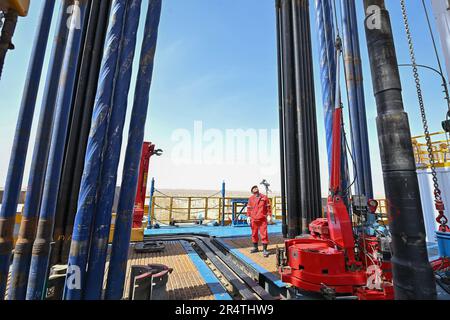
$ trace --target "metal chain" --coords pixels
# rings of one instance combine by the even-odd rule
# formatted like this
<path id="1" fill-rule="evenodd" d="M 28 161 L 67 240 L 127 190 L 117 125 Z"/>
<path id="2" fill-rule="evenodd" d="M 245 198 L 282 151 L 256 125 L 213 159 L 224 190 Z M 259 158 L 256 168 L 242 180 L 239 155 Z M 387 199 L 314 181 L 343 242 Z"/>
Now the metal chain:
<path id="1" fill-rule="evenodd" d="M 433 148 L 424 103 L 420 80 L 412 38 L 410 26 L 409 24 L 405 0 L 400 0 L 405 29 L 407 37 L 411 62 L 413 66 L 413 75 L 415 81 L 420 110 L 425 136 L 431 171 L 434 188 L 435 206 L 439 214 L 436 220 L 440 225 L 440 231 L 449 232 L 450 228 L 447 226 L 448 220 L 444 213 L 445 207 L 442 198 L 442 193 L 440 189 L 436 171 L 436 161 L 433 152 Z"/>

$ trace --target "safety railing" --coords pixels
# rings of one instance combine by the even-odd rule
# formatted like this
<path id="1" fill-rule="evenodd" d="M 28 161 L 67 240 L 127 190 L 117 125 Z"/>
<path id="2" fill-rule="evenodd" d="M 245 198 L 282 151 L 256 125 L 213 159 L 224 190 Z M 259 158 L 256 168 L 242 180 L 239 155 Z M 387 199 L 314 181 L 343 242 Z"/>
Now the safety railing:
<path id="1" fill-rule="evenodd" d="M 434 158 L 436 163 L 436 167 L 450 167 L 450 145 L 448 137 L 445 132 L 438 132 L 430 135 L 432 138 L 432 150 Z M 430 163 L 428 148 L 425 140 L 425 136 L 417 136 L 412 138 L 412 141 L 417 169 L 425 169 L 430 168 L 431 164 Z"/>
<path id="2" fill-rule="evenodd" d="M 181 223 L 196 223 L 200 219 L 206 222 L 215 221 L 222 223 L 223 211 L 225 207 L 225 225 L 229 225 L 231 221 L 233 209 L 233 205 L 237 205 L 234 211 L 240 213 L 242 205 L 233 204 L 233 200 L 246 200 L 246 198 L 230 197 L 225 197 L 225 206 L 223 206 L 223 198 L 216 196 L 211 197 L 158 195 L 153 197 L 153 201 L 149 201 L 149 197 L 147 197 L 147 204 L 145 207 L 145 219 L 148 217 L 149 207 L 148 203 L 152 203 L 152 221 L 158 223 L 168 225 L 172 222 Z M 282 220 L 281 196 L 270 197 L 273 215 L 276 220 Z M 387 200 L 383 199 L 378 199 L 379 205 L 377 212 L 383 216 L 387 221 Z M 23 205 L 21 205 L 16 216 L 16 221 L 14 235 L 16 241 L 22 218 L 22 213 Z M 111 235 L 111 241 L 115 223 L 116 216 L 114 212 L 112 216 Z M 148 224 L 144 223 L 144 229 Z M 246 213 L 246 209 L 242 212 Z"/>
<path id="3" fill-rule="evenodd" d="M 160 224 L 183 223 L 194 223 L 201 220 L 206 222 L 215 221 L 221 224 L 224 218 L 226 226 L 231 223 L 233 211 L 233 206 L 235 206 L 234 211 L 238 213 L 241 212 L 246 213 L 246 209 L 241 205 L 235 203 L 235 200 L 247 200 L 247 198 L 233 197 L 227 197 L 223 198 L 218 196 L 203 197 L 199 196 L 180 196 L 156 195 L 151 202 L 148 196 L 146 203 L 150 204 L 152 221 Z M 281 197 L 272 197 L 270 199 L 272 206 L 272 213 L 276 219 L 281 219 L 282 212 L 281 207 Z M 150 209 L 146 204 L 145 211 L 147 216 Z"/>

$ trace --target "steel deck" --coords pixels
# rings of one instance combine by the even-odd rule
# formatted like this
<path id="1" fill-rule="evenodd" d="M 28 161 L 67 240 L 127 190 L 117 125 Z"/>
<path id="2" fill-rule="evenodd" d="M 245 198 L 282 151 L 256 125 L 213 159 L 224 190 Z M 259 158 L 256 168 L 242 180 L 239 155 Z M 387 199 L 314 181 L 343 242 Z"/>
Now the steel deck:
<path id="1" fill-rule="evenodd" d="M 173 268 L 173 272 L 169 277 L 168 285 L 167 285 L 169 300 L 215 300 L 216 298 L 204 278 L 200 273 L 196 264 L 192 261 L 183 245 L 180 241 L 172 241 L 166 243 L 166 248 L 164 252 L 160 253 L 139 254 L 134 252 L 134 245 L 130 245 L 129 258 L 127 267 L 124 299 L 127 299 L 129 295 L 130 271 L 132 265 L 146 265 L 154 263 L 166 265 L 171 268 Z"/>

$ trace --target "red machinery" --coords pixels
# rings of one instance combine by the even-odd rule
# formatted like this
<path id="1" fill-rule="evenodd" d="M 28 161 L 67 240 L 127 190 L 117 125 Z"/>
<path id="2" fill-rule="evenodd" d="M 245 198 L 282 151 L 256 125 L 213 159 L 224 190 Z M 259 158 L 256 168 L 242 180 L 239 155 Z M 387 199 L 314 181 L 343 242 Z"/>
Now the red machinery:
<path id="1" fill-rule="evenodd" d="M 285 248 L 278 250 L 278 265 L 283 282 L 291 284 L 301 291 L 319 293 L 332 298 L 341 295 L 356 296 L 362 300 L 394 299 L 390 261 L 389 237 L 383 235 L 369 236 L 364 228 L 358 228 L 356 233 L 346 204 L 344 200 L 341 185 L 342 106 L 338 106 L 335 111 L 333 126 L 333 141 L 332 168 L 328 203 L 327 218 L 314 221 L 309 226 L 310 234 L 294 239 L 286 241 Z M 352 202 L 353 212 L 364 220 L 364 216 L 368 214 L 374 214 L 379 204 L 374 200 L 367 201 L 364 197 L 353 197 Z"/>
<path id="2" fill-rule="evenodd" d="M 144 214 L 145 203 L 147 186 L 150 158 L 154 155 L 160 156 L 162 153 L 161 149 L 156 150 L 156 146 L 150 142 L 144 142 L 142 152 L 140 165 L 138 182 L 133 217 L 133 228 L 141 228 Z"/>

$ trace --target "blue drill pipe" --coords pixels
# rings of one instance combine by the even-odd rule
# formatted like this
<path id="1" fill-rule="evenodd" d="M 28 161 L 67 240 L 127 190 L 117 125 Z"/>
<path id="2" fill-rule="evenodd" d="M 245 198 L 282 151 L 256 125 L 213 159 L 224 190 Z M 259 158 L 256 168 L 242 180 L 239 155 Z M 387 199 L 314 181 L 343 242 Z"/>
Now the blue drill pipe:
<path id="1" fill-rule="evenodd" d="M 320 53 L 320 64 L 321 74 L 322 94 L 324 115 L 325 119 L 326 141 L 329 163 L 329 171 L 331 174 L 332 135 L 333 118 L 335 106 L 336 78 L 335 69 L 336 71 L 335 46 L 335 36 L 333 18 L 329 0 L 315 0 L 316 10 L 316 17 L 318 30 Z"/>
<path id="2" fill-rule="evenodd" d="M 29 300 L 38 300 L 42 299 L 44 288 L 46 281 L 45 277 L 48 267 L 51 242 L 52 242 L 57 199 L 64 156 L 65 145 L 70 112 L 74 90 L 78 62 L 82 39 L 82 30 L 77 27 L 77 22 L 81 22 L 81 25 L 84 25 L 87 1 L 76 0 L 74 5 L 78 7 L 74 12 L 77 16 L 72 18 L 65 53 L 61 76 L 59 83 L 61 91 L 58 95 L 56 106 L 56 111 L 48 164 L 41 208 L 36 238 L 33 245 L 32 257 L 26 299 Z"/>
<path id="3" fill-rule="evenodd" d="M 15 245 L 14 256 L 8 299 L 13 300 L 24 300 L 26 296 L 26 287 L 28 278 L 31 256 L 31 251 L 36 231 L 37 221 L 39 214 L 39 207 L 41 202 L 48 156 L 51 140 L 50 141 L 56 100 L 58 91 L 58 81 L 60 76 L 68 30 L 66 24 L 67 17 L 66 14 L 67 8 L 72 1 L 68 0 L 62 0 L 58 21 L 56 34 L 49 64 L 50 68 L 47 76 L 45 92 L 43 100 L 31 167 L 21 225 L 18 240 Z"/>
<path id="4" fill-rule="evenodd" d="M 109 122 L 108 127 L 107 143 L 103 160 L 101 176 L 101 180 L 97 206 L 95 214 L 94 224 L 92 238 L 90 246 L 87 278 L 83 298 L 87 300 L 100 300 L 102 295 L 103 283 L 111 223 L 112 211 L 117 180 L 117 174 L 121 151 L 123 132 L 127 109 L 128 96 L 130 87 L 132 71 L 132 66 L 135 54 L 137 33 L 141 12 L 142 0 L 130 0 L 127 5 L 127 10 L 119 63 L 113 102 L 113 108 Z"/>
<path id="5" fill-rule="evenodd" d="M 12 247 L 13 247 L 13 235 L 18 202 L 21 190 L 25 164 L 35 107 L 43 66 L 55 2 L 54 0 L 46 0 L 43 5 L 39 20 L 39 24 L 37 28 L 37 34 L 33 46 L 32 56 L 28 71 L 13 144 L 5 188 L 0 215 L 0 300 L 4 299 L 9 271 Z"/>
<path id="6" fill-rule="evenodd" d="M 362 69 L 356 10 L 354 1 L 341 0 L 342 5 L 343 33 L 343 46 L 345 65 L 345 69 L 350 115 L 350 119 L 352 131 L 352 147 L 356 166 L 355 170 L 356 182 L 355 188 L 358 195 L 365 195 L 369 198 L 373 198 L 373 191 L 368 134 L 365 102 L 363 82 L 363 74 Z"/>
<path id="7" fill-rule="evenodd" d="M 152 229 L 152 215 L 153 199 L 155 191 L 155 178 L 152 178 L 151 182 L 150 193 L 149 205 L 148 220 L 147 229 Z"/>
<path id="8" fill-rule="evenodd" d="M 120 45 L 123 33 L 127 4 L 127 0 L 117 0 L 113 3 L 112 10 L 112 16 L 107 34 L 106 43 L 106 50 L 103 57 L 95 105 L 94 106 L 91 124 L 91 130 L 87 146 L 83 175 L 80 188 L 77 213 L 75 219 L 71 246 L 68 263 L 69 265 L 69 272 L 73 270 L 80 273 L 80 281 L 82 286 L 85 281 L 86 269 L 89 251 L 89 242 L 91 235 L 91 228 L 95 210 L 98 190 L 101 165 L 107 130 L 108 120 L 110 114 L 113 101 L 113 93 L 117 71 L 117 67 L 119 59 Z M 68 300 L 80 300 L 82 297 L 82 287 L 77 287 L 73 287 L 68 276 L 65 287 L 64 298 Z"/>
<path id="9" fill-rule="evenodd" d="M 334 110 L 336 106 L 336 101 L 335 97 L 337 80 L 336 76 L 337 64 L 341 62 L 336 60 L 336 37 L 334 29 L 332 0 L 316 0 L 316 16 L 318 29 L 320 52 L 320 62 L 322 85 L 322 93 L 325 123 L 329 169 L 329 173 L 331 173 L 331 161 L 333 124 Z M 349 178 L 346 148 L 344 137 L 343 136 L 342 155 L 342 181 L 341 190 L 347 190 L 349 183 Z"/>
<path id="10" fill-rule="evenodd" d="M 161 0 L 150 0 L 148 9 L 138 75 L 137 77 L 134 101 L 123 173 L 123 178 L 120 192 L 116 223 L 109 268 L 105 298 L 109 300 L 118 300 L 122 298 L 127 264 L 132 222 L 137 185 L 141 153 L 144 137 L 145 125 L 149 102 L 149 95 L 152 79 L 160 18 L 162 5 Z"/>

